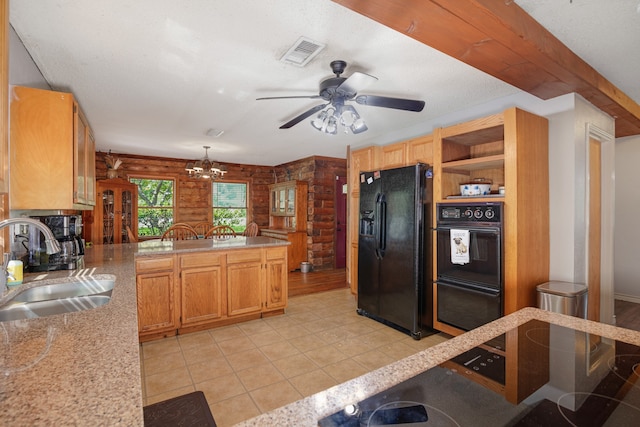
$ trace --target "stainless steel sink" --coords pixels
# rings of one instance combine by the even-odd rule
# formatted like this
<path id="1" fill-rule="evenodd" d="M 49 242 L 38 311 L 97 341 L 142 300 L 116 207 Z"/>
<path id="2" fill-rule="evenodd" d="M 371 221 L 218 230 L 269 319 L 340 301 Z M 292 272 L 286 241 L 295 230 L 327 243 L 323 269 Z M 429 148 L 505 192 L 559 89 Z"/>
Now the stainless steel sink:
<path id="1" fill-rule="evenodd" d="M 26 289 L 18 293 L 7 301 L 4 305 L 0 306 L 0 321 L 8 321 L 26 319 L 80 311 L 92 309 L 106 304 L 110 301 L 113 288 L 115 284 L 115 279 L 99 279 L 88 276 L 70 278 L 62 282 L 58 280 L 54 283 L 46 283 L 42 285 Z"/>

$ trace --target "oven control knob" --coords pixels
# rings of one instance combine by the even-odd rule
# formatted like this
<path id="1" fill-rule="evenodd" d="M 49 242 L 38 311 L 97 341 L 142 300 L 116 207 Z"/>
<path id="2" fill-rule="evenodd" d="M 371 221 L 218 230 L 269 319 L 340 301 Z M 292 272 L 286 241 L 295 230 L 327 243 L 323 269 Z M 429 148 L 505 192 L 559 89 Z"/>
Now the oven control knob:
<path id="1" fill-rule="evenodd" d="M 488 209 L 485 213 L 486 218 L 489 219 L 490 219 L 494 218 L 495 214 L 494 210 Z"/>
<path id="2" fill-rule="evenodd" d="M 471 208 L 467 208 L 464 213 L 464 217 L 468 218 L 472 218 L 473 216 L 473 210 L 472 212 Z"/>
<path id="3" fill-rule="evenodd" d="M 483 215 L 483 211 L 479 209 L 477 209 L 474 213 L 474 217 L 477 219 L 481 219 Z"/>

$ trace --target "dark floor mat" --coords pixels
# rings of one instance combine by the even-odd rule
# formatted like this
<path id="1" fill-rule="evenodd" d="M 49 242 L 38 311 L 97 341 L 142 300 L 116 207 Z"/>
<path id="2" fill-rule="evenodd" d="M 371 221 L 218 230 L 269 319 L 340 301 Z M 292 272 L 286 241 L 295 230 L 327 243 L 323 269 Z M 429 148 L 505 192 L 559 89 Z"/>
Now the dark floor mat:
<path id="1" fill-rule="evenodd" d="M 209 409 L 209 407 L 203 392 L 199 391 L 181 396 L 146 406 L 143 408 L 144 416 L 144 423 L 145 427 L 163 427 L 167 426 L 178 427 L 216 427 L 215 421 Z"/>

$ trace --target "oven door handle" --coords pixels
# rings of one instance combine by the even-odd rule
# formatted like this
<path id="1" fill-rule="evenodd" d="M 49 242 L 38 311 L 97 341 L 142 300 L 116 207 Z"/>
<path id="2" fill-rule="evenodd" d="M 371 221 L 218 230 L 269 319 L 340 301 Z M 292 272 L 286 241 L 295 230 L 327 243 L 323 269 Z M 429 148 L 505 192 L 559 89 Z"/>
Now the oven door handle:
<path id="1" fill-rule="evenodd" d="M 435 282 L 439 286 L 449 287 L 458 289 L 475 294 L 482 295 L 499 296 L 501 292 L 499 289 L 497 289 L 460 284 L 441 281 L 439 280 Z"/>
<path id="2" fill-rule="evenodd" d="M 386 247 L 386 198 L 384 194 L 380 193 L 376 198 L 377 222 L 377 246 L 375 252 L 378 259 L 384 258 Z"/>
<path id="3" fill-rule="evenodd" d="M 467 230 L 471 232 L 488 233 L 496 235 L 500 235 L 500 228 L 489 228 L 491 227 L 483 228 L 477 228 L 466 226 L 461 226 L 457 227 L 453 226 L 439 226 L 434 230 L 439 231 L 449 231 L 453 229 Z"/>

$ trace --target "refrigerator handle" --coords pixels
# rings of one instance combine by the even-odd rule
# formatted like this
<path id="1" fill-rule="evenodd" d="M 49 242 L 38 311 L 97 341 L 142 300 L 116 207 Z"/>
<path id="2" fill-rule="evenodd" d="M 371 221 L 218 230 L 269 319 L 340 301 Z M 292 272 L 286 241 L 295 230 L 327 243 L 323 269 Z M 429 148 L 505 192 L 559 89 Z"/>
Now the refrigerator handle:
<path id="1" fill-rule="evenodd" d="M 378 226 L 378 241 L 376 250 L 376 254 L 378 258 L 383 259 L 386 248 L 386 198 L 384 194 L 380 194 L 377 198 L 378 220 L 377 222 Z"/>

